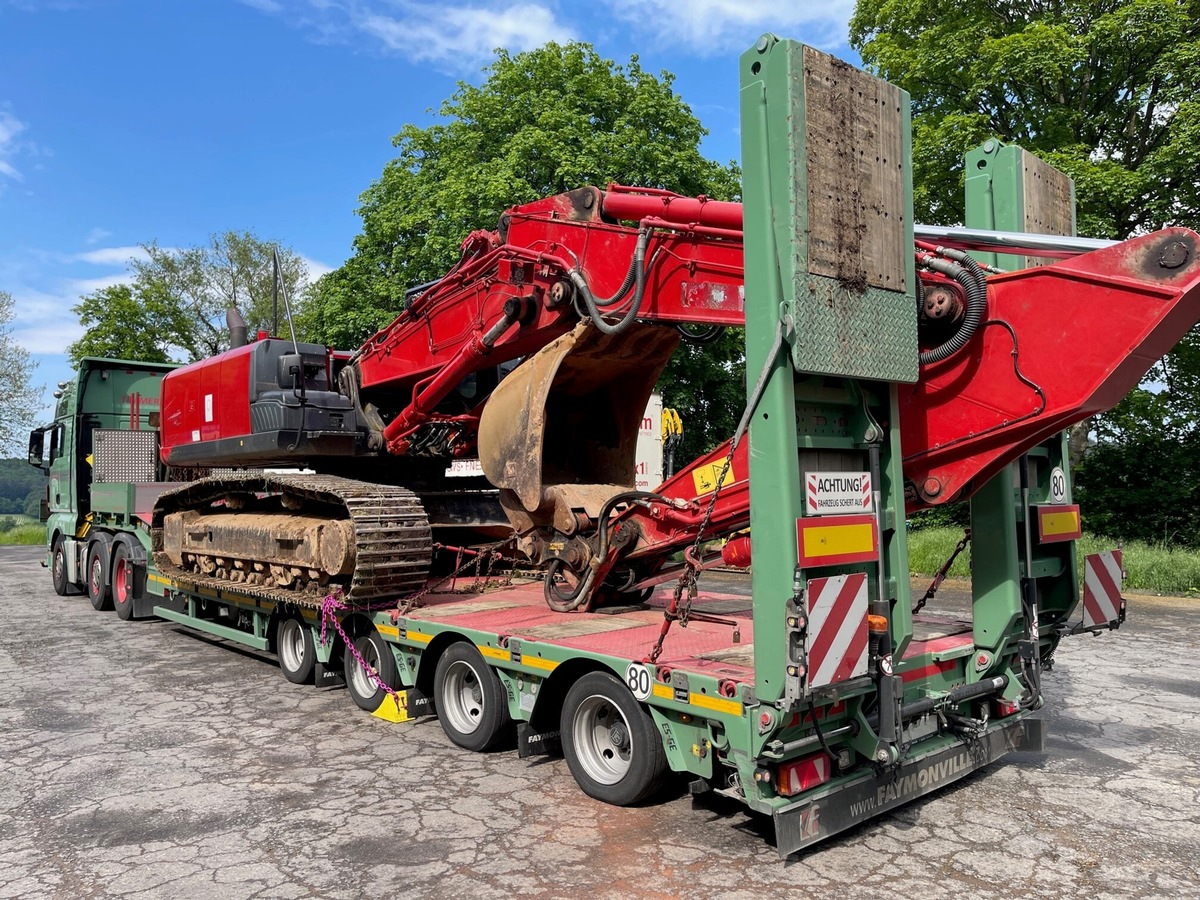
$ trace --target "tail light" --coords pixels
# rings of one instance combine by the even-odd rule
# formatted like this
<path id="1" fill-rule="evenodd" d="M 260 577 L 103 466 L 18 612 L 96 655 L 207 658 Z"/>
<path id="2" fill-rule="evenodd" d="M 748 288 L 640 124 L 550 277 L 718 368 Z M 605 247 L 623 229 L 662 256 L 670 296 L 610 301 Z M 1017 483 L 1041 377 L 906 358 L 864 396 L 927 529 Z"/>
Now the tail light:
<path id="1" fill-rule="evenodd" d="M 1013 700 L 998 699 L 993 701 L 992 706 L 993 717 L 998 718 L 1006 717 L 1014 714 L 1019 711 L 1020 707 L 1018 702 Z"/>
<path id="2" fill-rule="evenodd" d="M 831 759 L 823 752 L 818 754 L 782 764 L 776 769 L 776 791 L 783 796 L 794 796 L 826 782 L 830 779 L 832 772 Z"/>

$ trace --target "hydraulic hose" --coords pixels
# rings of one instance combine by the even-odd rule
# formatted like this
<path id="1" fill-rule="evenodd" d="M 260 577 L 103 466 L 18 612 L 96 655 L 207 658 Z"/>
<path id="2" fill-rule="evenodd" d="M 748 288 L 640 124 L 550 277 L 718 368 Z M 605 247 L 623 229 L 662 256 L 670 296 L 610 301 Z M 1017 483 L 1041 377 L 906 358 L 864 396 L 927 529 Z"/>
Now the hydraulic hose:
<path id="1" fill-rule="evenodd" d="M 987 301 L 986 276 L 976 262 L 966 254 L 962 254 L 962 266 L 932 256 L 924 261 L 927 267 L 950 277 L 964 287 L 967 303 L 962 325 L 951 338 L 938 347 L 921 353 L 919 359 L 921 365 L 927 365 L 947 359 L 963 348 L 973 336 L 984 316 Z"/>
<path id="2" fill-rule="evenodd" d="M 639 229 L 639 234 L 632 262 L 622 286 L 612 297 L 598 301 L 592 293 L 582 273 L 577 269 L 569 270 L 568 276 L 584 301 L 591 320 L 602 333 L 613 335 L 625 330 L 639 313 L 645 290 L 646 270 L 644 262 L 650 236 L 650 229 Z M 626 286 L 632 277 L 633 284 L 633 298 L 629 309 L 619 321 L 612 325 L 604 321 L 600 307 L 613 305 L 623 299 L 625 293 L 630 289 Z"/>
<path id="3" fill-rule="evenodd" d="M 619 493 L 609 499 L 601 509 L 599 520 L 599 540 L 596 553 L 583 578 L 581 578 L 570 594 L 560 594 L 553 584 L 553 578 L 562 564 L 561 560 L 556 560 L 559 564 L 548 569 L 544 585 L 545 598 L 553 610 L 560 612 L 569 612 L 579 607 L 586 600 L 596 576 L 597 571 L 607 556 L 608 548 L 608 523 L 612 510 L 617 504 L 637 500 L 654 500 L 668 502 L 666 498 L 656 493 L 636 490 Z"/>

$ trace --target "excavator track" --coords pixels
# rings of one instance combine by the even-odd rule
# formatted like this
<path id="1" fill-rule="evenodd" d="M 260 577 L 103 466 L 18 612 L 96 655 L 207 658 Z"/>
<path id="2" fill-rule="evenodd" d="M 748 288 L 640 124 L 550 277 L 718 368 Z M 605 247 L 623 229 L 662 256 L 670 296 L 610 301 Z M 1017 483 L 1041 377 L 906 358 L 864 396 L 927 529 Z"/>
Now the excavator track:
<path id="1" fill-rule="evenodd" d="M 155 562 L 161 572 L 183 582 L 210 589 L 231 590 L 253 598 L 317 608 L 328 594 L 340 588 L 350 606 L 361 607 L 403 597 L 425 587 L 433 554 L 430 525 L 418 496 L 402 487 L 367 483 L 334 476 L 255 473 L 251 475 L 217 475 L 163 494 L 155 507 L 152 534 Z M 193 510 L 201 514 L 234 510 L 238 519 L 244 517 L 243 504 L 250 507 L 249 514 L 256 517 L 256 530 L 275 522 L 282 535 L 293 521 L 317 511 L 339 529 L 352 528 L 352 546 L 345 554 L 350 572 L 334 573 L 284 587 L 275 583 L 269 562 L 241 557 L 241 579 L 258 566 L 260 583 L 240 579 L 230 571 L 222 575 L 184 568 L 173 560 L 164 545 L 168 529 L 163 528 L 168 516 Z M 224 558 L 238 557 L 246 548 L 232 541 L 233 546 L 215 546 L 209 555 Z M 281 546 L 292 538 L 279 538 Z"/>

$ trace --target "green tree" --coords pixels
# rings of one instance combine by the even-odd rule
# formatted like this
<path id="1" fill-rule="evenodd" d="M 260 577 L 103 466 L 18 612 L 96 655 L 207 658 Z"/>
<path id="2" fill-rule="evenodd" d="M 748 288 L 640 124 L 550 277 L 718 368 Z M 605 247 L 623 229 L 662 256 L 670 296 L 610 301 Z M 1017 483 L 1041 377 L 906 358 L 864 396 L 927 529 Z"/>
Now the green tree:
<path id="1" fill-rule="evenodd" d="M 1200 99 L 1195 90 L 1200 63 L 1200 0 L 969 0 L 950 4 L 921 0 L 858 0 L 851 24 L 850 42 L 870 69 L 910 92 L 913 102 L 914 199 L 918 220 L 936 224 L 957 224 L 963 219 L 963 152 L 992 136 L 1019 144 L 1070 175 L 1076 183 L 1079 233 L 1117 240 L 1170 225 L 1200 226 Z M 1072 456 L 1078 461 L 1092 424 L 1102 441 L 1141 439 L 1166 430 L 1178 436 L 1191 431 L 1200 414 L 1200 332 L 1194 329 L 1113 412 L 1072 430 Z"/>
<path id="2" fill-rule="evenodd" d="M 68 356 L 73 366 L 77 366 L 83 357 L 95 356 L 151 362 L 170 362 L 172 353 L 178 354 L 177 348 L 190 352 L 192 324 L 179 304 L 152 286 L 119 284 L 102 288 L 83 297 L 72 309 L 87 330 L 83 336 L 68 347 Z"/>
<path id="3" fill-rule="evenodd" d="M 235 306 L 244 318 L 251 334 L 260 329 L 272 330 L 273 251 L 278 245 L 246 231 L 230 231 L 212 236 L 205 245 L 183 249 L 164 249 L 153 243 L 145 245 L 146 258 L 131 262 L 131 284 L 104 288 L 82 298 L 73 309 L 89 332 L 67 349 L 73 362 L 86 355 L 114 356 L 145 361 L 193 360 L 219 353 L 230 345 L 224 316 L 227 308 Z M 308 282 L 305 262 L 291 249 L 279 247 L 282 281 L 296 314 L 302 286 Z M 280 302 L 280 332 L 288 333 L 282 298 Z"/>
<path id="4" fill-rule="evenodd" d="M 29 352 L 16 341 L 13 335 L 12 324 L 15 312 L 13 297 L 7 292 L 0 290 L 0 447 L 16 448 L 21 445 L 28 429 L 32 427 L 34 415 L 41 399 L 42 387 L 32 385 L 31 380 L 37 364 L 31 358 Z"/>
<path id="5" fill-rule="evenodd" d="M 1200 100 L 1194 91 L 1200 60 L 1200 2 L 1196 0 L 1031 0 L 969 0 L 949 4 L 923 0 L 859 0 L 851 21 L 850 41 L 868 67 L 911 93 L 913 104 L 913 146 L 917 218 L 930 223 L 953 224 L 961 221 L 963 188 L 962 153 L 991 136 L 1018 143 L 1076 179 L 1081 234 L 1117 239 L 1170 224 L 1197 225 L 1200 216 Z"/>
<path id="6" fill-rule="evenodd" d="M 353 347 L 393 319 L 402 306 L 405 289 L 443 275 L 458 258 L 461 242 L 472 229 L 495 229 L 500 214 L 510 206 L 590 184 L 604 185 L 610 181 L 730 199 L 738 195 L 738 169 L 706 159 L 698 149 L 706 130 L 673 89 L 671 74 L 644 71 L 635 55 L 623 66 L 599 56 L 589 44 L 551 44 L 516 55 L 500 50 L 480 87 L 462 83 L 440 108 L 440 120 L 426 129 L 406 124 L 392 140 L 398 154 L 360 198 L 363 229 L 345 266 L 321 278 L 306 305 L 305 333 L 334 346 Z M 665 380 L 667 404 L 677 406 L 688 421 L 687 441 L 678 458 L 729 435 L 743 403 L 741 341 L 727 340 L 676 357 Z M 730 385 L 739 399 L 729 402 Z"/>

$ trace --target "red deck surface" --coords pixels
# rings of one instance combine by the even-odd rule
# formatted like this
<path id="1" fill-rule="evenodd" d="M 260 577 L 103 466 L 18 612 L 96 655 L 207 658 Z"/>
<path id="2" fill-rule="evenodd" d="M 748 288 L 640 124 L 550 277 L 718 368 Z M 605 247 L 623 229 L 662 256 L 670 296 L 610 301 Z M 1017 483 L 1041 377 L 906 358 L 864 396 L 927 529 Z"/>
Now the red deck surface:
<path id="1" fill-rule="evenodd" d="M 556 613 L 545 604 L 540 581 L 490 589 L 431 593 L 422 598 L 422 607 L 407 615 L 409 619 L 430 621 L 628 659 L 645 659 L 653 649 L 663 622 L 663 610 L 670 598 L 670 587 L 659 588 L 643 608 L 627 608 L 590 612 Z M 677 622 L 670 627 L 658 664 L 740 681 L 753 681 L 753 628 L 750 597 L 705 591 L 694 601 L 693 610 L 737 621 L 740 639 L 735 643 L 733 626 L 691 620 L 685 629 Z M 971 623 L 922 615 L 914 627 L 914 637 L 904 653 L 906 659 L 926 653 L 941 653 L 972 644 Z"/>
<path id="2" fill-rule="evenodd" d="M 670 597 L 670 589 L 659 589 L 643 608 L 590 612 L 556 613 L 544 601 L 541 581 L 498 589 L 460 593 L 432 593 L 422 598 L 423 606 L 408 615 L 409 619 L 432 621 L 629 659 L 645 659 L 654 647 L 664 620 L 663 610 Z M 745 681 L 753 678 L 753 629 L 750 598 L 705 591 L 694 603 L 692 609 L 737 621 L 741 639 L 735 643 L 733 626 L 691 620 L 686 628 L 674 622 L 664 642 L 659 664 Z"/>

